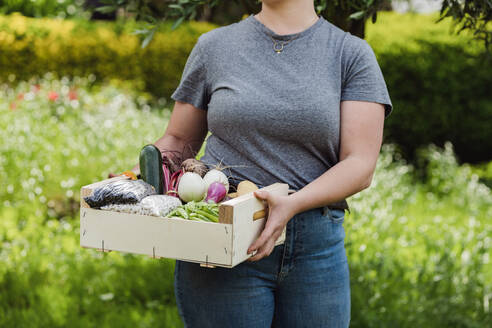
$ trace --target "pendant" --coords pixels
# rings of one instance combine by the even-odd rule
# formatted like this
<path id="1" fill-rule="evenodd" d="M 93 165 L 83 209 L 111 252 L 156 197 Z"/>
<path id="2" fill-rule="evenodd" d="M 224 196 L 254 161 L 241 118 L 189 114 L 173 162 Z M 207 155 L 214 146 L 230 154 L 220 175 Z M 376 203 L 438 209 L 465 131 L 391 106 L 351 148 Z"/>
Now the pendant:
<path id="1" fill-rule="evenodd" d="M 284 45 L 283 43 L 274 43 L 274 47 L 273 45 L 274 51 L 278 54 L 279 54 L 283 51 Z"/>

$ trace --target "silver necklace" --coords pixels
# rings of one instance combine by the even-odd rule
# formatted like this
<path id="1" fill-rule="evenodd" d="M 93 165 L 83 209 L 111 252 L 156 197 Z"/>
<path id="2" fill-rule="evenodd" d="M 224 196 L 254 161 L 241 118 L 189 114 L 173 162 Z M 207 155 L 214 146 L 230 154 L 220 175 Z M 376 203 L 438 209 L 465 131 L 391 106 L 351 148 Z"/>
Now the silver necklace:
<path id="1" fill-rule="evenodd" d="M 283 50 L 285 45 L 289 44 L 292 41 L 299 37 L 299 34 L 302 32 L 298 32 L 297 35 L 288 40 L 278 40 L 273 37 L 273 35 L 269 34 L 268 34 L 271 39 L 273 42 L 273 50 L 278 54 L 280 54 Z M 312 23 L 317 19 L 320 17 L 316 16 L 314 20 L 310 23 Z M 259 20 L 260 22 L 262 21 L 260 20 Z M 259 14 L 258 17 L 259 19 Z M 312 26 L 311 24 L 309 25 Z"/>

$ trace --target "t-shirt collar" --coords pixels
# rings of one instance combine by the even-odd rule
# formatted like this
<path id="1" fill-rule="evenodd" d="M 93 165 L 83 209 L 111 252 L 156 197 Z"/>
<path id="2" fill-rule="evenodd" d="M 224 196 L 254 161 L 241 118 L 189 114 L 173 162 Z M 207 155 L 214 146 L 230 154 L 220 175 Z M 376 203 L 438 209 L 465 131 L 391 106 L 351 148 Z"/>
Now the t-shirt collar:
<path id="1" fill-rule="evenodd" d="M 262 23 L 257 19 L 256 19 L 252 13 L 245 20 L 256 27 L 259 31 L 269 38 L 272 37 L 278 40 L 288 40 L 294 38 L 298 39 L 308 35 L 312 33 L 323 23 L 324 19 L 321 15 L 316 22 L 306 29 L 300 32 L 296 33 L 281 35 L 276 33 Z"/>

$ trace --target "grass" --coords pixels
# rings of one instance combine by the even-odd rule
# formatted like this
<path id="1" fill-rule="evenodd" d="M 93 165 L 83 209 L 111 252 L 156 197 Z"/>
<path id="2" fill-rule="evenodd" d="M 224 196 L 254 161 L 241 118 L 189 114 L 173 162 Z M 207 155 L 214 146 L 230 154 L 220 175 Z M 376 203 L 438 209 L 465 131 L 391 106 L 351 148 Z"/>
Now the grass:
<path id="1" fill-rule="evenodd" d="M 0 86 L 0 239 L 0 326 L 33 327 L 85 327 L 90 326 L 115 327 L 181 327 L 173 295 L 173 262 L 117 253 L 102 254 L 79 247 L 78 199 L 80 186 L 105 178 L 107 173 L 124 171 L 136 162 L 140 148 L 162 134 L 170 117 L 164 103 L 156 103 L 124 86 L 92 86 L 90 79 L 54 80 L 49 75 L 42 79 L 22 82 L 15 87 Z M 409 165 L 401 160 L 393 145 L 385 145 L 381 154 L 372 187 L 348 199 L 352 212 L 345 220 L 347 249 L 351 272 L 353 327 L 483 327 L 491 322 L 492 270 L 490 262 L 492 237 L 490 188 L 481 183 L 478 175 L 483 169 L 457 165 L 451 143 L 443 149 L 431 145 L 421 149 L 417 165 Z"/>

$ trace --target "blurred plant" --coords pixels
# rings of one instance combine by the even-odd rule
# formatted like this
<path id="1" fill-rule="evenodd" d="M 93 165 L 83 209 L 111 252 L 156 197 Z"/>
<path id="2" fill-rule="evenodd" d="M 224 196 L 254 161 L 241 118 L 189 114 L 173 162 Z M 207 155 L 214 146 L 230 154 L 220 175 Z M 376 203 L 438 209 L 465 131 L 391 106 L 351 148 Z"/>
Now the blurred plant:
<path id="1" fill-rule="evenodd" d="M 439 24 L 433 23 L 438 17 L 437 13 L 425 15 L 415 14 L 379 13 L 379 24 L 367 24 L 367 41 L 374 50 L 385 79 L 395 109 L 385 124 L 385 141 L 397 143 L 405 153 L 405 158 L 414 161 L 417 147 L 424 147 L 431 142 L 443 148 L 445 141 L 451 141 L 460 163 L 466 162 L 473 163 L 492 161 L 492 152 L 485 150 L 492 149 L 492 130 L 489 125 L 492 120 L 492 99 L 489 86 L 492 85 L 492 57 L 483 51 L 483 45 L 474 40 L 469 31 L 464 31 L 458 35 L 451 34 L 452 21 L 449 17 Z"/>
<path id="2" fill-rule="evenodd" d="M 186 0 L 166 1 L 167 10 L 158 9 L 156 0 L 101 0 L 102 6 L 95 9 L 97 11 L 103 13 L 110 13 L 115 12 L 120 9 L 125 17 L 130 16 L 135 19 L 144 21 L 148 24 L 140 29 L 135 30 L 133 34 L 142 35 L 142 48 L 145 48 L 153 38 L 156 31 L 161 23 L 170 19 L 175 21 L 170 29 L 175 29 L 185 20 L 194 20 L 199 12 L 205 6 L 214 7 L 220 0 Z"/>
<path id="3" fill-rule="evenodd" d="M 155 42 L 141 50 L 141 41 L 137 35 L 132 35 L 132 31 L 145 28 L 145 23 L 128 20 L 124 22 L 91 22 L 83 20 L 66 20 L 43 18 L 28 18 L 15 14 L 7 16 L 0 16 L 0 82 L 12 82 L 28 79 L 32 76 L 39 76 L 51 71 L 58 78 L 65 76 L 83 76 L 94 75 L 99 82 L 115 79 L 132 81 L 133 88 L 150 92 L 159 97 L 169 96 L 176 87 L 183 70 L 187 55 L 201 34 L 214 28 L 214 25 L 207 23 L 188 22 L 170 34 L 170 22 L 162 24 L 154 37 Z"/>
<path id="4" fill-rule="evenodd" d="M 95 85 L 95 76 L 54 79 L 53 74 L 49 73 L 42 77 L 19 82 L 15 87 L 0 83 L 0 180 L 2 184 L 0 194 L 0 327 L 170 327 L 177 327 L 181 325 L 174 301 L 172 280 L 173 262 L 166 260 L 158 261 L 139 256 L 112 253 L 103 255 L 79 247 L 78 203 L 80 186 L 105 178 L 108 172 L 121 172 L 138 161 L 138 154 L 142 145 L 153 141 L 162 134 L 169 118 L 169 112 L 162 110 L 163 104 L 151 105 L 148 95 L 135 92 L 131 85 Z M 15 111 L 8 110 L 11 103 L 17 104 Z"/>
<path id="5" fill-rule="evenodd" d="M 432 142 L 442 147 L 445 141 L 451 141 L 460 162 L 471 162 L 475 163 L 492 159 L 486 149 L 492 149 L 492 130 L 489 123 L 492 118 L 492 100 L 489 89 L 492 84 L 492 56 L 480 55 L 482 48 L 467 31 L 457 35 L 450 34 L 451 18 L 435 25 L 438 14 L 422 15 L 383 12 L 378 14 L 378 24 L 367 24 L 367 40 L 375 52 L 384 75 L 395 109 L 385 124 L 385 141 L 399 144 L 407 159 L 415 160 L 415 150 Z M 141 40 L 131 32 L 145 28 L 145 23 L 128 20 L 124 22 L 89 22 L 81 20 L 35 19 L 14 15 L 0 17 L 0 80 L 11 83 L 51 71 L 60 76 L 86 76 L 93 73 L 99 83 L 112 79 L 131 80 L 134 88 L 147 91 L 159 97 L 169 97 L 179 82 L 187 56 L 200 35 L 211 30 L 217 26 L 204 22 L 184 22 L 171 34 L 171 22 L 164 23 L 154 35 L 154 40 L 145 49 L 141 49 Z"/>
<path id="6" fill-rule="evenodd" d="M 120 8 L 132 14 L 138 19 L 142 19 L 152 24 L 147 28 L 138 32 L 145 35 L 145 45 L 150 41 L 155 30 L 155 26 L 161 21 L 168 19 L 174 20 L 174 28 L 187 19 L 193 19 L 200 15 L 206 10 L 212 8 L 222 2 L 221 0 L 170 0 L 166 1 L 169 11 L 161 12 L 152 9 L 154 0 L 103 0 L 106 5 L 96 10 L 104 12 L 113 12 Z M 365 37 L 365 21 L 370 18 L 374 24 L 377 20 L 377 12 L 391 8 L 391 0 L 314 0 L 315 10 L 328 20 L 346 31 L 363 38 Z M 492 18 L 492 6 L 489 0 L 443 0 L 439 22 L 450 16 L 460 27 L 457 32 L 466 29 L 471 30 L 477 38 L 483 40 L 488 50 L 492 36 L 489 23 Z M 243 1 L 235 0 L 236 4 Z"/>
<path id="7" fill-rule="evenodd" d="M 42 78 L 19 82 L 16 86 L 0 84 L 0 206 L 0 327 L 89 327 L 180 327 L 173 292 L 173 262 L 117 253 L 103 254 L 79 247 L 78 199 L 81 186 L 104 178 L 109 171 L 121 172 L 137 161 L 140 147 L 162 135 L 169 118 L 169 111 L 162 109 L 163 103 L 152 106 L 149 96 L 135 92 L 131 86 L 95 85 L 95 76 L 54 79 L 51 73 Z M 450 143 L 444 149 L 434 146 L 422 148 L 418 170 L 404 161 L 394 145 L 384 144 L 371 187 L 349 198 L 351 212 L 345 219 L 346 245 L 351 273 L 352 313 L 351 327 L 484 327 L 492 321 L 492 274 L 490 258 L 492 254 L 491 191 L 478 180 L 468 166 L 458 166 Z M 49 98 L 50 92 L 59 95 L 53 102 Z M 421 168 L 426 172 L 424 176 L 415 176 Z M 16 103 L 16 111 L 9 110 L 10 103 Z"/>
<path id="8" fill-rule="evenodd" d="M 476 38 L 482 40 L 488 49 L 492 44 L 492 24 L 490 24 L 492 17 L 492 0 L 443 0 L 440 12 L 440 21 L 447 17 L 451 17 L 455 22 L 458 33 L 464 30 L 468 30 L 472 31 Z"/>
<path id="9" fill-rule="evenodd" d="M 366 20 L 371 19 L 372 23 L 376 23 L 377 19 L 377 12 L 390 8 L 390 0 L 315 0 L 315 7 L 317 12 L 342 29 L 360 37 L 365 39 L 365 28 Z"/>
<path id="10" fill-rule="evenodd" d="M 86 17 L 88 16 L 84 9 L 84 0 L 2 0 L 0 3 L 0 13 L 5 14 L 10 14 L 15 12 L 19 12 L 23 15 L 31 17 L 58 17 L 62 18 L 71 17 Z"/>
<path id="11" fill-rule="evenodd" d="M 172 0 L 166 1 L 169 10 L 163 12 L 155 10 L 155 1 L 151 0 L 101 0 L 105 5 L 95 10 L 105 13 L 115 12 L 116 10 L 121 9 L 126 13 L 130 14 L 137 19 L 143 20 L 149 23 L 148 28 L 138 31 L 139 34 L 145 34 L 144 45 L 146 45 L 152 37 L 159 22 L 169 19 L 174 20 L 173 29 L 180 25 L 185 20 L 192 20 L 202 15 L 204 10 L 212 8 L 219 4 L 222 0 Z M 375 23 L 377 11 L 387 4 L 387 0 L 337 0 L 333 1 L 321 0 L 315 0 L 315 7 L 317 12 L 327 17 L 342 28 L 362 37 L 364 36 L 364 22 L 370 16 Z M 234 2 L 240 3 L 240 0 L 234 0 Z"/>
<path id="12" fill-rule="evenodd" d="M 81 78 L 55 80 L 52 73 L 47 73 L 43 79 L 34 79 L 18 83 L 16 87 L 12 88 L 4 84 L 0 85 L 0 136 L 3 141 L 0 146 L 0 180 L 6 188 L 0 188 L 0 198 L 4 206 L 16 206 L 25 202 L 39 202 L 54 210 L 51 214 L 58 217 L 75 214 L 70 209 L 71 203 L 76 203 L 80 183 L 87 184 L 95 180 L 103 178 L 109 172 L 124 171 L 138 159 L 134 156 L 145 142 L 149 142 L 162 133 L 168 116 L 167 112 L 151 112 L 151 100 L 148 95 L 133 92 L 129 87 L 108 85 L 104 86 L 93 85 L 95 77 Z M 90 154 L 98 156 L 97 163 L 87 163 L 86 157 Z M 65 214 L 64 209 L 69 209 Z"/>
<path id="13" fill-rule="evenodd" d="M 492 161 L 489 161 L 491 162 L 481 164 L 476 166 L 472 167 L 473 172 L 478 175 L 480 180 L 490 188 L 492 188 Z"/>
<path id="14" fill-rule="evenodd" d="M 489 305 L 492 298 L 492 266 L 490 260 L 492 253 L 492 224 L 488 218 L 492 217 L 492 194 L 490 189 L 479 182 L 468 166 L 458 166 L 449 142 L 444 149 L 432 145 L 419 151 L 420 162 L 425 163 L 426 178 L 415 176 L 416 170 L 400 159 L 394 145 L 388 144 L 383 146 L 371 187 L 351 197 L 349 201 L 352 211 L 345 221 L 347 236 L 346 242 L 351 276 L 352 306 L 351 327 L 482 327 L 492 320 L 492 310 Z"/>

